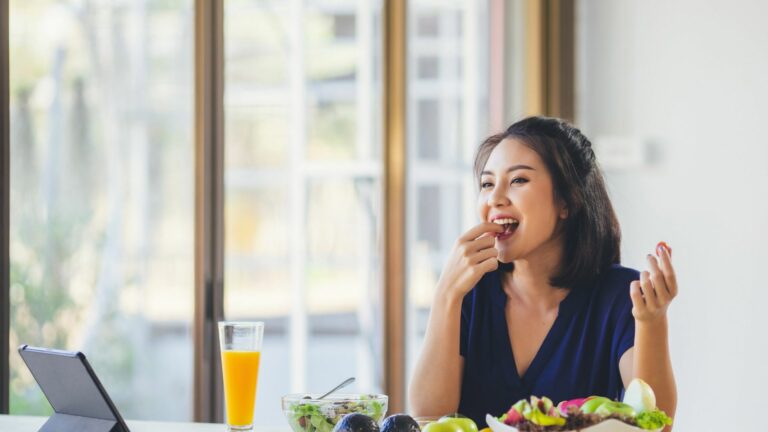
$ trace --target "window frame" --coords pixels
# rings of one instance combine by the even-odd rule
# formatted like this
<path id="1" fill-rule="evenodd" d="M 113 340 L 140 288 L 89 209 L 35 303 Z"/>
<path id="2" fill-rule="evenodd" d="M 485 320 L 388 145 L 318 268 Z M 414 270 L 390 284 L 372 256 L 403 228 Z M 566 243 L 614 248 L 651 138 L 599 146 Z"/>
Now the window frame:
<path id="1" fill-rule="evenodd" d="M 406 91 L 407 69 L 406 29 L 407 25 L 407 0 L 387 0 L 384 5 L 384 55 L 383 106 L 384 118 L 384 171 L 383 230 L 382 239 L 384 250 L 383 298 L 384 302 L 383 388 L 389 399 L 389 412 L 404 412 L 406 388 L 405 323 L 406 291 L 406 234 L 405 229 L 406 207 L 406 179 L 407 95 Z"/>
<path id="2" fill-rule="evenodd" d="M 197 422 L 223 422 L 223 385 L 220 373 L 221 362 L 217 337 L 217 322 L 224 318 L 224 147 L 224 27 L 224 1 L 194 0 L 194 118 L 195 175 L 194 268 L 194 292 L 195 297 L 193 331 L 193 419 Z"/>
<path id="3" fill-rule="evenodd" d="M 9 69 L 9 1 L 2 1 L 0 5 L 0 77 L 7 77 L 0 80 L 0 387 L 0 414 L 7 414 L 9 410 L 9 399 L 10 395 L 9 382 L 10 368 L 9 364 L 10 298 L 10 259 L 9 255 L 10 203 L 10 126 Z"/>

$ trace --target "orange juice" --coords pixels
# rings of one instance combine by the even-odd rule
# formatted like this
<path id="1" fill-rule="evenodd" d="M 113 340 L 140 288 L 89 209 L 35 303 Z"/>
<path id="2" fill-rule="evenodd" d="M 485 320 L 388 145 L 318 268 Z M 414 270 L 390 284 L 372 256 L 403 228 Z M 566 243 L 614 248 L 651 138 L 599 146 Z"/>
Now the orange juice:
<path id="1" fill-rule="evenodd" d="M 254 411 L 260 359 L 260 351 L 222 351 L 222 364 L 224 383 L 227 422 L 229 425 L 248 426 L 252 424 Z"/>

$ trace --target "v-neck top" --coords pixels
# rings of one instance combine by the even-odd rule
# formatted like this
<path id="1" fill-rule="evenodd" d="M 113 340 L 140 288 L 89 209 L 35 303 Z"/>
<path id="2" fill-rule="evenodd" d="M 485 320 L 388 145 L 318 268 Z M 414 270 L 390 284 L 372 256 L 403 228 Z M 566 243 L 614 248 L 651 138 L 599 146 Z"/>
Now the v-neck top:
<path id="1" fill-rule="evenodd" d="M 518 375 L 510 341 L 505 312 L 507 297 L 502 288 L 502 269 L 487 273 L 463 299 L 460 330 L 460 353 L 464 359 L 464 365 L 459 412 L 473 419 L 481 429 L 486 426 L 485 417 L 487 413 L 498 416 L 504 413 L 517 401 L 532 395 L 549 397 L 554 402 L 595 395 L 617 399 L 623 396 L 623 385 L 619 369 L 619 359 L 634 343 L 635 324 L 631 311 L 630 282 L 639 279 L 638 271 L 613 264 L 593 285 L 573 288 L 559 305 L 557 317 L 538 351 L 522 377 Z"/>

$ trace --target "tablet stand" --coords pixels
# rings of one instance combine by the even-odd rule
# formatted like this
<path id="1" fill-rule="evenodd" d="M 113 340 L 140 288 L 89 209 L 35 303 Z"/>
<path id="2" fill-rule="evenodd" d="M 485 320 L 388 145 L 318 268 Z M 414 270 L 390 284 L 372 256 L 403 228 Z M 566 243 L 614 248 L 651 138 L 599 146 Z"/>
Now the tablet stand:
<path id="1" fill-rule="evenodd" d="M 39 430 L 39 432 L 53 432 L 68 431 L 91 432 L 126 432 L 116 420 L 109 420 L 72 415 L 60 413 L 54 413 Z"/>

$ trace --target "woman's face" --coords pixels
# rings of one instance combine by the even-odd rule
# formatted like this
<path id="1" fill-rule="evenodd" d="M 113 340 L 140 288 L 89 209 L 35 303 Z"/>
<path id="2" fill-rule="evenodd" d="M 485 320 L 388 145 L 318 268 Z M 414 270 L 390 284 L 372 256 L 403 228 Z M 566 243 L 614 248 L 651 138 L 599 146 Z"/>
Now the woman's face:
<path id="1" fill-rule="evenodd" d="M 505 232 L 497 236 L 496 246 L 499 250 L 499 260 L 506 263 L 526 258 L 537 252 L 543 252 L 560 247 L 560 240 L 555 234 L 558 219 L 567 218 L 567 212 L 562 204 L 555 202 L 552 178 L 544 163 L 536 152 L 518 140 L 508 138 L 499 143 L 492 151 L 481 175 L 481 186 L 478 202 L 478 208 L 481 220 L 503 224 L 506 228 Z"/>

